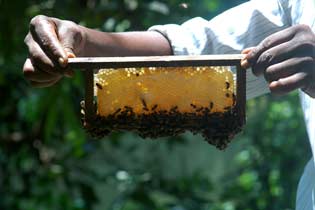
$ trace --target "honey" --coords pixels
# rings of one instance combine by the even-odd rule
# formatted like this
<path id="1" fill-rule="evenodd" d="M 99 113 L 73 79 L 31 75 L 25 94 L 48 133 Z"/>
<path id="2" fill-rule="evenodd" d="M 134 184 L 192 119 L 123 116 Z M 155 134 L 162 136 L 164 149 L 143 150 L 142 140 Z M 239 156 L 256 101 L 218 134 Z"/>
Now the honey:
<path id="1" fill-rule="evenodd" d="M 69 58 L 68 63 L 69 67 L 84 70 L 85 86 L 85 97 L 81 105 L 83 127 L 94 137 L 102 137 L 116 131 L 131 131 L 137 133 L 144 138 L 152 138 L 176 136 L 187 131 L 202 135 L 206 141 L 220 149 L 224 149 L 235 135 L 240 132 L 246 121 L 246 73 L 240 64 L 245 55 L 237 54 L 228 54 L 224 55 L 152 56 L 110 57 L 91 57 Z M 93 69 L 101 69 L 96 73 Z M 232 73 L 231 67 L 236 69 Z"/>
<path id="2" fill-rule="evenodd" d="M 186 131 L 190 131 L 196 134 L 201 133 L 208 142 L 220 149 L 224 149 L 230 141 L 233 136 L 241 130 L 238 113 L 236 109 L 235 83 L 235 79 L 233 74 L 229 67 L 209 67 L 160 67 L 134 68 L 102 69 L 96 74 L 94 79 L 95 83 L 94 90 L 97 101 L 96 117 L 91 126 L 85 127 L 93 136 L 102 137 L 113 131 L 123 131 L 127 130 L 137 132 L 141 137 L 148 138 L 154 138 L 178 135 Z"/>
<path id="3" fill-rule="evenodd" d="M 99 71 L 95 78 L 96 84 L 96 92 L 98 107 L 97 113 L 101 116 L 108 116 L 117 110 L 127 106 L 132 108 L 135 114 L 150 113 L 154 106 L 154 111 L 169 110 L 176 106 L 178 111 L 182 113 L 192 113 L 196 111 L 196 108 L 207 107 L 212 103 L 210 113 L 218 112 L 222 112 L 228 107 L 232 107 L 235 101 L 233 97 L 235 94 L 235 86 L 232 72 L 226 67 L 188 67 L 182 68 L 170 67 L 166 68 L 158 67 L 153 67 L 149 68 L 135 68 L 113 69 L 104 69 Z"/>

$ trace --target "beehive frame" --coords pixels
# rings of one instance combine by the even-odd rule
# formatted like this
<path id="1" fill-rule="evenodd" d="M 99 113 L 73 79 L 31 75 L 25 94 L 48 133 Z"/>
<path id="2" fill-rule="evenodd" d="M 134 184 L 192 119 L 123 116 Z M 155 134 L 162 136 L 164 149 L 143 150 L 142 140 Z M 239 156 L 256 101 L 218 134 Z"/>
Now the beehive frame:
<path id="1" fill-rule="evenodd" d="M 236 102 L 235 106 L 239 121 L 239 125 L 243 126 L 246 121 L 245 117 L 246 95 L 246 71 L 241 66 L 241 59 L 245 56 L 240 54 L 231 54 L 229 55 L 209 55 L 187 56 L 145 56 L 123 57 L 92 57 L 70 58 L 68 63 L 70 68 L 83 70 L 85 81 L 85 97 L 84 95 L 85 109 L 84 126 L 87 127 L 92 124 L 97 115 L 95 106 L 94 95 L 94 69 L 111 68 L 125 68 L 148 67 L 175 67 L 198 66 L 236 66 Z"/>

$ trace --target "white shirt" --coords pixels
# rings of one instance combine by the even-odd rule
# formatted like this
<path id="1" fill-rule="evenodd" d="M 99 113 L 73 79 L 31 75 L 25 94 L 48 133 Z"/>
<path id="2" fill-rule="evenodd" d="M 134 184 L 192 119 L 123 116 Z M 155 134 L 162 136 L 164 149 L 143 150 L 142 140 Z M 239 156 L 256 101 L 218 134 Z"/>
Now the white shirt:
<path id="1" fill-rule="evenodd" d="M 311 27 L 315 33 L 315 0 L 252 0 L 252 1 L 242 4 L 223 13 L 209 21 L 199 18 L 195 18 L 188 21 L 181 25 L 173 24 L 154 26 L 149 29 L 157 31 L 164 35 L 169 41 L 175 55 L 225 54 L 239 53 L 244 49 L 259 44 L 263 39 L 272 34 L 296 24 L 305 24 Z M 296 205 L 296 210 L 315 210 L 315 162 L 313 158 L 307 165 L 299 184 Z M 312 152 L 314 158 L 315 152 L 315 99 L 312 99 L 301 91 L 300 96 Z M 263 77 L 256 77 L 249 71 L 247 71 L 247 99 L 249 99 L 269 92 L 268 86 Z"/>

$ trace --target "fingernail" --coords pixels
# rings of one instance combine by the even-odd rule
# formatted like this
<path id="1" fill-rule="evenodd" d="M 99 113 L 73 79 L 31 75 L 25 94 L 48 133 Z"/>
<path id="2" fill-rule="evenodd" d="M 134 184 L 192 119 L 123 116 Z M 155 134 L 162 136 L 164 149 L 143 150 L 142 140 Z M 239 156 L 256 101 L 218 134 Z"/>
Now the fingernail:
<path id="1" fill-rule="evenodd" d="M 270 81 L 269 88 L 272 89 L 273 89 L 277 87 L 278 85 L 278 81 L 272 81 L 271 83 Z"/>
<path id="2" fill-rule="evenodd" d="M 250 66 L 247 59 L 245 59 L 241 61 L 241 66 L 246 69 L 250 67 Z"/>
<path id="3" fill-rule="evenodd" d="M 66 63 L 64 58 L 60 57 L 58 60 L 59 63 L 61 67 L 66 67 L 67 64 Z"/>
<path id="4" fill-rule="evenodd" d="M 68 52 L 67 53 L 68 58 L 75 58 L 76 57 L 74 53 Z"/>
<path id="5" fill-rule="evenodd" d="M 245 49 L 240 53 L 243 54 L 247 54 L 249 52 L 247 51 L 249 50 Z"/>
<path id="6" fill-rule="evenodd" d="M 245 54 L 244 59 L 246 59 L 246 60 L 250 58 L 250 52 L 249 52 Z"/>

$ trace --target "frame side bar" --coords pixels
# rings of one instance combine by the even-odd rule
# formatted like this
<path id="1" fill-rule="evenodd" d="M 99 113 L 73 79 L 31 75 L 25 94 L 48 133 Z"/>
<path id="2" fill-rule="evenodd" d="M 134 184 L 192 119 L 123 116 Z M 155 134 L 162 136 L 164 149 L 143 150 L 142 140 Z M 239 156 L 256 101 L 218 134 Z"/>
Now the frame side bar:
<path id="1" fill-rule="evenodd" d="M 93 70 L 89 69 L 86 69 L 84 72 L 85 84 L 85 114 L 86 122 L 88 123 L 92 121 L 95 117 L 96 116 L 94 102 L 94 75 Z"/>
<path id="2" fill-rule="evenodd" d="M 236 107 L 237 105 L 238 112 L 240 116 L 239 118 L 240 122 L 241 125 L 245 125 L 246 121 L 246 69 L 243 69 L 240 64 L 236 65 L 237 71 L 237 88 L 236 92 L 237 96 Z"/>

